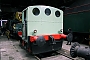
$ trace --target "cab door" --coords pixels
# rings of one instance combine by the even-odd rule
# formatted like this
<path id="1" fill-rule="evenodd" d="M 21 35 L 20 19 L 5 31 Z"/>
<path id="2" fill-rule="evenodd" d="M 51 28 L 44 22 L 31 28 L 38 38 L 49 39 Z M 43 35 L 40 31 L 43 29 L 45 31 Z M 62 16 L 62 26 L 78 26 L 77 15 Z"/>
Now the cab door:
<path id="1" fill-rule="evenodd" d="M 25 40 L 27 40 L 27 17 L 26 19 L 27 14 L 27 10 L 24 11 L 24 17 L 23 15 L 24 19 L 23 17 L 24 21 L 23 19 L 22 30 L 23 28 L 22 33 L 23 31 L 22 38 Z"/>

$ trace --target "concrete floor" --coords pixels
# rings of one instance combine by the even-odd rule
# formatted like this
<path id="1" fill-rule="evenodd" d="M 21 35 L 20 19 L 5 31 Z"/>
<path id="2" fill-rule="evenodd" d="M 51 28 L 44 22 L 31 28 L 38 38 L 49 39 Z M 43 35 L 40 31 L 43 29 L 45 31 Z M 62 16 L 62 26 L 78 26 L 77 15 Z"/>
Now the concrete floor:
<path id="1" fill-rule="evenodd" d="M 1 54 L 1 60 L 36 60 L 32 55 L 28 54 L 25 50 L 20 47 L 18 41 L 13 40 L 15 41 L 10 41 L 13 39 L 7 40 L 7 39 L 4 35 L 4 37 L 0 37 L 0 46 L 1 50 L 0 48 Z"/>
<path id="2" fill-rule="evenodd" d="M 37 60 L 33 55 L 29 54 L 27 53 L 29 52 L 27 52 L 19 46 L 19 42 L 18 41 L 11 39 L 9 40 L 5 37 L 7 36 L 0 36 L 0 49 L 1 57 L 0 55 L 1 60 Z M 43 58 L 42 60 L 71 60 L 63 56 L 59 56 L 61 57 L 49 57 L 46 59 Z M 70 49 L 71 45 L 66 45 L 66 41 L 64 41 L 63 44 L 62 48 L 70 51 Z M 81 46 L 85 46 L 87 45 L 83 45 Z M 72 42 L 72 44 L 73 44 L 73 43 Z"/>

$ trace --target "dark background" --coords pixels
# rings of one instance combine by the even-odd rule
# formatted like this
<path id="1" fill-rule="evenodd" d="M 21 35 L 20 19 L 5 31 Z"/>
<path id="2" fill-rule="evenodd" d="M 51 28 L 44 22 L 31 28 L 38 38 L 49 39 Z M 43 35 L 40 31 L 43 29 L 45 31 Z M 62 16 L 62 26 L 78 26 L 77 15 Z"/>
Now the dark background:
<path id="1" fill-rule="evenodd" d="M 0 20 L 3 19 L 4 20 L 5 19 L 9 20 L 7 19 L 12 19 L 13 18 L 13 14 L 18 11 L 20 12 L 27 7 L 33 5 L 46 5 L 54 7 L 61 9 L 65 10 L 64 9 L 63 7 L 68 7 L 77 0 L 0 0 L 0 10 L 1 8 L 0 15 Z"/>

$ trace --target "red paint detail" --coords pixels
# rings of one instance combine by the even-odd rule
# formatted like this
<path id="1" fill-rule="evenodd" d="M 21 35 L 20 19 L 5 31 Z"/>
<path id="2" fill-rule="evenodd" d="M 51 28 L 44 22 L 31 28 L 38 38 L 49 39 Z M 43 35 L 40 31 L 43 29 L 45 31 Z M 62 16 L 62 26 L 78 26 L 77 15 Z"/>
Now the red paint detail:
<path id="1" fill-rule="evenodd" d="M 22 35 L 22 31 L 18 31 L 18 35 Z"/>
<path id="2" fill-rule="evenodd" d="M 39 37 L 35 36 L 31 36 L 30 39 L 31 42 L 33 42 Z"/>
<path id="3" fill-rule="evenodd" d="M 66 39 L 67 35 L 63 34 L 60 34 L 62 38 Z"/>
<path id="4" fill-rule="evenodd" d="M 30 41 L 32 42 L 36 41 L 36 39 L 40 36 L 30 36 Z M 49 36 L 47 35 L 43 35 L 46 41 L 49 40 Z"/>
<path id="5" fill-rule="evenodd" d="M 46 41 L 49 40 L 49 35 L 44 35 L 44 37 Z"/>
<path id="6" fill-rule="evenodd" d="M 61 38 L 66 39 L 67 35 L 63 34 L 52 34 L 51 36 L 56 40 L 60 40 Z M 31 42 L 35 42 L 39 36 L 30 36 L 30 40 Z M 43 35 L 41 36 L 45 36 L 44 37 L 46 41 L 49 40 L 49 36 L 51 35 Z"/>
<path id="7" fill-rule="evenodd" d="M 63 34 L 52 34 L 51 37 L 52 35 L 54 39 L 59 39 L 64 38 L 65 40 L 67 35 Z"/>
<path id="8" fill-rule="evenodd" d="M 59 34 L 52 34 L 51 36 L 55 39 L 61 39 L 61 35 Z"/>

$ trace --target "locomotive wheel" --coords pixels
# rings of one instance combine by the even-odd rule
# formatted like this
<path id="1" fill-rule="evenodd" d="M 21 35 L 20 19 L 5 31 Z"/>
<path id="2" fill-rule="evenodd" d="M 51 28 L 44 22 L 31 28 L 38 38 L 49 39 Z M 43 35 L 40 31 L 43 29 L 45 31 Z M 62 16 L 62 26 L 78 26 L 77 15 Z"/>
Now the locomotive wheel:
<path id="1" fill-rule="evenodd" d="M 75 42 L 71 47 L 70 50 L 70 54 L 73 58 L 77 57 L 76 49 L 77 51 L 77 49 L 75 48 L 80 47 L 79 43 Z"/>

